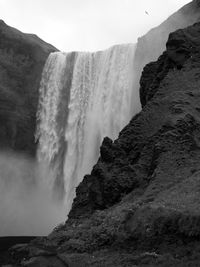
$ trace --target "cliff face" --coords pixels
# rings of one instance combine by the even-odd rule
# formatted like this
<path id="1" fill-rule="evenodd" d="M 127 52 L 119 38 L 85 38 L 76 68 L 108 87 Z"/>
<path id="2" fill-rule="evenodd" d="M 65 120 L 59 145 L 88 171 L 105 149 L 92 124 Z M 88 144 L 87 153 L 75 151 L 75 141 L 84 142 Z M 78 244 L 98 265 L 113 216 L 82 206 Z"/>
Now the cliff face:
<path id="1" fill-rule="evenodd" d="M 38 101 L 38 89 L 42 71 L 46 58 L 50 52 L 56 51 L 56 48 L 46 43 L 34 35 L 26 34 L 8 26 L 2 21 L 0 21 L 0 82 L 1 80 L 0 90 L 0 149 L 9 148 L 34 154 L 36 149 L 36 145 L 34 139 L 36 120 L 36 113 Z M 139 38 L 136 52 L 134 72 L 135 77 L 135 89 L 139 88 L 139 80 L 143 67 L 152 60 L 156 60 L 159 55 L 165 50 L 165 46 L 169 33 L 177 29 L 185 27 L 198 21 L 200 12 L 200 0 L 195 0 L 184 7 L 170 17 L 158 27 L 153 29 L 143 37 Z M 133 112 L 140 110 L 140 106 L 134 102 L 133 108 Z"/>
<path id="2" fill-rule="evenodd" d="M 197 22 L 200 18 L 200 0 L 195 0 L 190 3 L 186 5 L 172 15 L 165 21 L 159 26 L 152 29 L 145 35 L 138 39 L 138 45 L 137 56 L 136 60 L 138 60 L 139 69 L 143 70 L 143 66 L 152 61 L 157 59 L 165 49 L 166 41 L 167 43 L 169 33 L 181 28 L 184 28 Z"/>
<path id="3" fill-rule="evenodd" d="M 194 1 L 164 23 L 168 24 L 166 32 L 163 26 L 152 31 L 152 36 L 149 32 L 147 40 L 143 38 L 139 40 L 138 49 L 138 73 L 143 64 L 157 56 L 159 51 L 144 53 L 150 47 L 156 47 L 154 41 L 159 40 L 159 36 L 165 36 L 167 42 L 165 51 L 157 60 L 145 66 L 140 81 L 140 100 L 143 108 L 120 133 L 118 139 L 113 142 L 110 138 L 105 138 L 100 149 L 100 157 L 90 175 L 86 175 L 77 189 L 77 194 L 67 221 L 64 225 L 59 226 L 46 238 L 38 238 L 27 246 L 13 249 L 9 257 L 15 262 L 26 256 L 26 260 L 22 266 L 52 266 L 114 266 L 118 267 L 129 266 L 180 266 L 198 266 L 200 259 L 200 230 L 200 192 L 199 188 L 200 184 L 200 92 L 200 22 L 184 29 L 170 34 L 167 41 L 169 30 L 187 25 L 199 19 L 199 1 Z M 182 15 L 191 19 L 187 21 L 175 19 Z M 164 42 L 164 38 L 160 38 L 161 51 Z M 142 55 L 144 60 L 140 62 Z"/>
<path id="4" fill-rule="evenodd" d="M 87 216 L 95 210 L 103 210 L 113 205 L 121 200 L 125 194 L 142 187 L 146 191 L 150 190 L 151 199 L 155 198 L 154 192 L 161 191 L 156 188 L 162 186 L 162 190 L 170 184 L 170 187 L 180 179 L 182 180 L 198 170 L 199 152 L 199 114 L 198 101 L 200 43 L 199 35 L 200 23 L 198 23 L 193 26 L 183 30 L 170 34 L 167 44 L 167 50 L 160 57 L 157 62 L 152 62 L 145 67 L 141 78 L 141 101 L 143 105 L 143 109 L 141 113 L 137 114 L 125 128 L 121 132 L 118 139 L 113 142 L 109 138 L 105 138 L 100 150 L 100 157 L 98 162 L 94 167 L 91 174 L 86 176 L 83 181 L 77 189 L 77 196 L 69 216 L 71 218 L 76 218 L 80 216 Z M 154 190 L 151 190 L 152 183 Z"/>
<path id="5" fill-rule="evenodd" d="M 157 27 L 153 28 L 146 34 L 138 39 L 137 48 L 136 50 L 134 63 L 135 87 L 138 87 L 139 91 L 139 82 L 141 75 L 141 73 L 146 64 L 150 62 L 155 61 L 165 50 L 167 40 L 170 33 L 175 31 L 178 29 L 184 28 L 195 23 L 199 21 L 200 17 L 200 0 L 194 0 L 183 7 L 171 16 L 165 21 Z M 136 110 L 139 110 L 138 106 Z"/>
<path id="6" fill-rule="evenodd" d="M 1 20 L 0 23 L 0 101 L 0 149 L 10 148 L 19 151 L 27 152 L 31 154 L 35 154 L 36 145 L 34 139 L 36 116 L 38 97 L 38 91 L 42 70 L 47 57 L 49 53 L 57 50 L 51 45 L 44 42 L 35 35 L 25 34 L 15 29 L 8 26 Z"/>
<path id="7" fill-rule="evenodd" d="M 165 51 L 156 62 L 149 63 L 144 69 L 142 74 L 140 91 L 143 108 L 120 133 L 118 139 L 113 142 L 110 138 L 105 138 L 100 150 L 100 157 L 91 174 L 86 176 L 77 189 L 77 195 L 67 222 L 56 229 L 46 239 L 37 239 L 29 245 L 29 257 L 32 257 L 29 266 L 37 266 L 40 262 L 48 263 L 48 253 L 53 253 L 51 264 L 55 259 L 55 266 L 60 266 L 63 261 L 71 266 L 97 266 L 197 266 L 200 259 L 199 253 L 200 219 L 200 192 L 199 188 L 200 182 L 199 164 L 200 160 L 200 50 L 200 22 L 187 28 L 170 34 Z"/>
<path id="8" fill-rule="evenodd" d="M 68 218 L 74 218 L 92 213 L 95 209 L 104 209 L 114 204 L 120 200 L 123 195 L 131 191 L 136 186 L 143 186 L 148 178 L 149 174 L 153 172 L 156 156 L 155 157 L 154 145 L 148 144 L 146 147 L 141 140 L 145 140 L 145 131 L 150 132 L 153 126 L 147 126 L 146 119 L 143 126 L 138 119 L 138 114 L 133 118 L 134 126 L 134 130 L 127 126 L 118 137 L 120 138 L 113 143 L 109 138 L 105 138 L 100 149 L 101 157 L 93 169 L 91 175 L 86 175 L 83 181 L 77 189 L 77 196 Z M 194 42 L 198 42 L 198 31 L 190 28 L 188 33 L 186 30 L 174 33 L 169 35 L 169 33 L 177 29 L 182 28 L 194 23 L 200 19 L 200 0 L 194 0 L 169 17 L 165 22 L 150 31 L 144 36 L 139 38 L 135 55 L 134 63 L 135 87 L 140 79 L 140 99 L 142 107 L 152 98 L 159 87 L 161 82 L 168 73 L 170 69 L 181 69 L 187 59 L 195 56 L 191 54 L 198 46 L 197 44 L 193 45 Z M 125 142 L 121 140 L 121 136 L 123 136 L 126 131 L 125 139 L 128 140 L 127 150 L 120 144 Z M 153 123 L 149 122 L 156 125 L 162 120 L 162 116 L 165 116 L 162 111 L 160 115 L 156 114 L 156 117 L 161 118 Z M 155 111 L 151 111 L 147 118 L 150 119 L 151 115 Z M 88 193 L 88 185 L 93 188 Z M 144 69 L 143 74 L 142 72 L 143 68 L 147 63 L 149 63 Z M 107 164 L 102 164 L 102 158 Z M 163 53 L 167 45 L 167 51 Z M 132 132 L 132 138 L 128 135 Z M 131 161 L 127 157 L 127 155 L 131 157 Z M 152 62 L 159 57 L 158 61 Z M 191 32 L 195 36 L 190 36 Z M 187 32 L 187 36 L 183 35 Z M 112 196 L 109 192 L 112 191 Z M 131 144 L 132 148 L 128 145 Z"/>

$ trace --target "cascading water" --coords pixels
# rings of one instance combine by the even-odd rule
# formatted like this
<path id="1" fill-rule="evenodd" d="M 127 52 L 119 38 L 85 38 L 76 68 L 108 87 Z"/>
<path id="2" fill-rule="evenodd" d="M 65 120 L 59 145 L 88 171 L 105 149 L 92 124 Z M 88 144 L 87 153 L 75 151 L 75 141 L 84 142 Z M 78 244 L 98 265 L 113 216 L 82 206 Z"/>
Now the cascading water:
<path id="1" fill-rule="evenodd" d="M 132 97 L 134 88 L 133 83 L 133 67 L 134 61 L 135 45 L 131 44 L 119 45 L 112 47 L 107 50 L 94 53 L 75 52 L 69 53 L 64 53 L 58 52 L 50 54 L 45 65 L 43 72 L 40 89 L 40 96 L 38 114 L 38 126 L 36 136 L 39 140 L 38 156 L 40 160 L 46 160 L 55 173 L 53 183 L 56 188 L 62 187 L 67 207 L 66 208 L 69 212 L 75 193 L 75 188 L 80 182 L 85 174 L 90 172 L 99 155 L 99 147 L 104 137 L 108 136 L 113 139 L 117 138 L 119 132 L 128 122 L 132 116 L 132 105 L 140 100 L 133 101 Z"/>

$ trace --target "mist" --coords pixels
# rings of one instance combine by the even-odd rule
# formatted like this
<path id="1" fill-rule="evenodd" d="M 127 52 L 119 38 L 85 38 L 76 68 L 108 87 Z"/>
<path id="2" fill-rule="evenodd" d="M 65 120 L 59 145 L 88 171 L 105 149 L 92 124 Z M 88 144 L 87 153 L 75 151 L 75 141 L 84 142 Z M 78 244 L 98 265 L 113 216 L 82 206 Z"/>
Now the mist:
<path id="1" fill-rule="evenodd" d="M 43 163 L 38 164 L 34 159 L 27 157 L 23 155 L 10 152 L 5 152 L 0 154 L 0 232 L 0 236 L 9 236 L 22 235 L 33 236 L 47 235 L 57 225 L 66 220 L 66 215 L 63 203 L 56 201 L 52 196 L 52 188 L 51 184 L 53 175 Z"/>

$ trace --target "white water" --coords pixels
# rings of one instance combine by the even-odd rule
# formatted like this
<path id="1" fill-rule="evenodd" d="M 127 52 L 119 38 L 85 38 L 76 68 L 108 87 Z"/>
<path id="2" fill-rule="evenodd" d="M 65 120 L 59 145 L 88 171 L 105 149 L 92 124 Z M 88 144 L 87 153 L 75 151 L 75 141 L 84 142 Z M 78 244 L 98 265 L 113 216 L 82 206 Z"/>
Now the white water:
<path id="1" fill-rule="evenodd" d="M 44 154 L 46 160 L 51 161 L 58 151 L 59 147 L 59 140 L 60 134 L 57 129 L 57 115 L 60 99 L 62 97 L 60 93 L 63 87 L 65 65 L 66 63 L 66 55 L 62 53 L 55 53 L 50 55 L 45 65 L 39 91 L 40 95 L 39 105 L 42 105 L 39 108 L 40 126 L 39 126 L 42 131 L 43 132 L 39 132 L 40 136 L 40 149 L 41 149 L 40 153 Z"/>
<path id="2" fill-rule="evenodd" d="M 51 166 L 53 162 L 55 173 L 54 179 L 57 179 L 58 166 L 63 168 L 62 173 L 64 185 L 66 209 L 68 213 L 71 206 L 75 193 L 75 188 L 81 181 L 84 175 L 90 172 L 99 155 L 99 148 L 102 141 L 105 136 L 116 139 L 120 131 L 128 122 L 133 115 L 131 111 L 133 110 L 132 105 L 139 102 L 139 99 L 132 99 L 134 87 L 133 82 L 134 71 L 133 66 L 134 61 L 135 45 L 130 44 L 126 45 L 117 45 L 107 50 L 94 53 L 77 52 L 73 64 L 70 59 L 71 53 L 51 53 L 44 67 L 40 90 L 40 101 L 38 113 L 39 124 L 36 135 L 39 140 L 39 146 L 38 153 L 40 160 L 46 160 Z M 65 89 L 65 81 L 66 68 L 70 67 L 73 71 L 70 87 Z M 57 161 L 61 159 L 58 155 L 67 143 L 67 148 L 65 152 L 62 156 L 63 164 L 60 165 Z M 64 108 L 61 109 L 66 98 L 62 95 L 66 90 L 70 90 L 70 99 L 64 103 Z M 59 120 L 60 116 L 63 112 L 67 114 L 65 120 Z"/>

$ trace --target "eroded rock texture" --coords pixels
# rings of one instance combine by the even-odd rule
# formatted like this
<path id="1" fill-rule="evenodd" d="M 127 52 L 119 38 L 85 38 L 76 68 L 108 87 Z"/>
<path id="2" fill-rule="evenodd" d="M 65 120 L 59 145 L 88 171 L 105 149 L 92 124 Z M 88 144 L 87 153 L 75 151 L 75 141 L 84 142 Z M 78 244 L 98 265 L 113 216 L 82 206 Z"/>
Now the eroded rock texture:
<path id="1" fill-rule="evenodd" d="M 33 154 L 35 153 L 36 147 L 34 137 L 36 121 L 36 115 L 38 99 L 38 89 L 42 71 L 46 59 L 50 52 L 56 51 L 56 49 L 51 45 L 44 42 L 35 35 L 29 34 L 25 34 L 15 29 L 8 26 L 1 20 L 0 23 L 0 98 L 0 149 L 10 148 L 17 151 L 21 151 Z"/>
<path id="2" fill-rule="evenodd" d="M 187 161 L 191 165 L 191 157 L 193 166 L 193 172 L 198 171 L 199 123 L 198 103 L 199 79 L 199 66 L 200 44 L 199 34 L 200 24 L 198 23 L 193 26 L 183 30 L 179 30 L 174 33 L 170 34 L 167 44 L 167 49 L 157 61 L 149 64 L 145 67 L 141 79 L 141 101 L 144 107 L 141 113 L 137 114 L 125 128 L 121 132 L 118 139 L 113 142 L 108 138 L 105 138 L 100 150 L 101 156 L 98 162 L 93 169 L 91 175 L 87 175 L 83 181 L 77 189 L 77 196 L 69 216 L 71 218 L 75 218 L 82 215 L 88 216 L 89 212 L 99 209 L 101 210 L 109 207 L 120 201 L 124 195 L 135 189 L 143 187 L 147 189 L 150 184 L 155 183 L 161 186 L 163 179 L 164 184 L 168 184 L 167 179 L 162 178 L 167 175 L 173 173 L 173 177 L 169 178 L 171 186 L 171 180 L 177 184 L 176 173 L 186 165 Z M 187 172 L 184 170 L 186 176 L 191 173 L 187 165 Z M 167 170 L 162 167 L 168 165 Z M 182 158 L 187 158 L 186 162 Z M 182 174 L 180 179 L 184 179 Z M 194 160 L 197 156 L 197 162 Z"/>
<path id="3" fill-rule="evenodd" d="M 162 267 L 175 266 L 184 267 L 199 266 L 200 256 L 200 208 L 200 164 L 200 30 L 200 23 L 197 23 L 183 30 L 179 30 L 169 35 L 165 51 L 155 62 L 151 62 L 144 68 L 140 82 L 140 96 L 143 109 L 130 122 L 121 132 L 118 139 L 113 141 L 106 137 L 100 149 L 100 158 L 90 174 L 85 176 L 82 182 L 77 189 L 77 194 L 69 218 L 65 224 L 58 226 L 47 238 L 38 238 L 27 245 L 16 248 L 10 251 L 10 263 L 15 264 L 23 259 L 20 266 L 107 266 L 121 267 L 126 266 L 158 266 Z M 191 19 L 191 24 L 198 19 L 199 1 L 194 1 L 181 11 Z M 151 40 L 155 40 L 154 34 Z M 142 47 L 141 53 L 145 52 Z M 166 32 L 162 33 L 166 36 Z"/>
<path id="4" fill-rule="evenodd" d="M 38 254 L 39 247 L 47 253 L 54 251 L 55 261 L 64 255 L 69 261 L 68 266 L 78 266 L 82 261 L 83 266 L 198 266 L 200 258 L 199 252 L 200 222 L 200 170 L 199 166 L 200 158 L 200 41 L 200 22 L 187 28 L 170 34 L 165 51 L 156 62 L 150 63 L 145 67 L 141 79 L 141 86 L 140 91 L 143 108 L 121 132 L 118 139 L 113 142 L 110 138 L 105 138 L 100 150 L 100 157 L 91 174 L 85 176 L 77 191 L 77 195 L 67 222 L 53 231 L 48 237 L 35 240 L 29 245 L 29 258 L 36 259 L 46 254 Z"/>
<path id="5" fill-rule="evenodd" d="M 195 23 L 199 21 L 200 17 L 200 0 L 195 0 L 190 3 L 186 5 L 172 15 L 165 21 L 159 26 L 152 29 L 145 35 L 138 39 L 138 44 L 136 54 L 136 62 L 135 66 L 138 73 L 140 79 L 141 72 L 144 66 L 150 62 L 156 60 L 165 50 L 167 40 L 170 32 L 173 32 L 178 29 L 184 28 Z"/>

